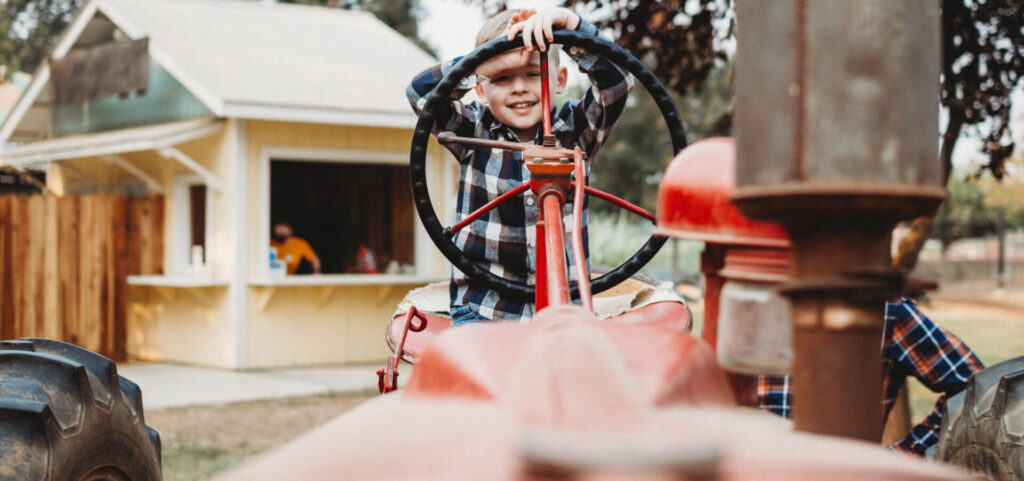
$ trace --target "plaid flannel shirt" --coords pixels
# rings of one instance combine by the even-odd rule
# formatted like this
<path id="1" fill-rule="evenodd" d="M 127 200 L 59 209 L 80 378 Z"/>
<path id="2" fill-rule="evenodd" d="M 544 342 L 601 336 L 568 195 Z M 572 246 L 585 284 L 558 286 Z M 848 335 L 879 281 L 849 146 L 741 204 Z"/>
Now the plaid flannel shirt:
<path id="1" fill-rule="evenodd" d="M 509 199 L 456 234 L 453 242 L 472 260 L 487 267 L 495 275 L 519 282 L 534 283 L 536 233 L 534 227 L 538 217 L 537 198 L 529 189 L 520 197 Z M 569 48 L 567 53 L 590 78 L 592 85 L 582 98 L 566 102 L 552 117 L 552 133 L 557 137 L 559 146 L 571 149 L 577 145 L 587 154 L 586 169 L 589 174 L 592 161 L 625 107 L 626 99 L 633 86 L 632 78 L 619 68 L 596 55 L 579 48 Z M 461 166 L 456 209 L 456 223 L 487 203 L 529 179 L 529 173 L 520 153 L 482 147 L 447 145 Z M 470 281 L 464 274 L 453 267 L 451 277 L 451 307 L 469 306 L 483 318 L 494 320 L 516 320 L 533 316 L 534 303 L 503 296 L 493 290 Z M 495 119 L 487 107 L 476 101 L 462 103 L 461 98 L 470 88 L 470 80 L 465 78 L 453 96 L 450 116 L 438 119 L 432 132 L 451 131 L 460 136 L 521 142 L 512 130 Z M 427 95 L 460 59 L 456 58 L 426 70 L 415 77 L 407 90 L 407 95 L 417 115 L 422 110 Z M 567 202 L 563 213 L 566 229 L 566 252 L 571 252 L 572 206 Z M 576 30 L 597 35 L 597 28 L 582 20 Z M 573 255 L 567 257 L 570 281 L 576 279 Z M 585 202 L 582 233 L 586 247 L 587 213 Z M 534 143 L 541 144 L 543 132 L 539 131 Z M 585 252 L 589 271 L 589 250 Z"/>
<path id="2" fill-rule="evenodd" d="M 970 376 L 984 367 L 974 353 L 954 335 L 941 328 L 920 311 L 914 302 L 906 297 L 897 302 L 886 303 L 884 333 L 882 342 L 883 386 L 883 421 L 887 418 L 907 375 L 912 375 L 934 392 L 942 393 L 936 403 L 934 410 L 912 429 L 905 438 L 889 447 L 898 451 L 922 455 L 937 443 L 943 415 L 942 409 L 946 398 L 963 390 Z M 787 417 L 792 415 L 791 387 L 788 377 L 776 376 L 760 376 L 758 380 L 758 403 L 762 409 Z"/>

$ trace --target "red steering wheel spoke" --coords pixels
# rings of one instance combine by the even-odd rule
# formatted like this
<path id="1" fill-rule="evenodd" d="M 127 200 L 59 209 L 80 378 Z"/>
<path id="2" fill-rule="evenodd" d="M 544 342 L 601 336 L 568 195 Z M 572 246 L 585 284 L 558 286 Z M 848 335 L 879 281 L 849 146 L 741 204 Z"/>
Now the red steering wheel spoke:
<path id="1" fill-rule="evenodd" d="M 643 208 L 618 197 L 590 186 L 585 186 L 583 191 L 587 194 L 599 198 L 653 222 L 657 222 L 655 214 Z"/>
<path id="2" fill-rule="evenodd" d="M 451 237 L 460 230 L 473 222 L 483 215 L 496 207 L 505 201 L 520 194 L 530 188 L 530 182 L 526 181 L 509 191 L 489 202 L 466 217 L 460 222 L 451 227 L 445 228 L 445 232 L 448 237 Z"/>

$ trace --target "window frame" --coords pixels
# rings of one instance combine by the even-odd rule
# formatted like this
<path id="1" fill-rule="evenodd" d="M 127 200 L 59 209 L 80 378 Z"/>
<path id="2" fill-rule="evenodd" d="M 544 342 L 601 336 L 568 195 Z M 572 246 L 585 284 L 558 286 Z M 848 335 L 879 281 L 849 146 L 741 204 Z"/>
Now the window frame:
<path id="1" fill-rule="evenodd" d="M 190 186 L 198 184 L 206 187 L 205 203 L 204 236 L 204 243 L 203 247 L 206 266 L 210 266 L 212 255 L 210 251 L 211 239 L 213 232 L 213 197 L 214 189 L 209 186 L 201 176 L 192 172 L 181 172 L 173 175 L 171 194 L 170 245 L 165 255 L 165 259 L 168 273 L 174 275 L 191 275 L 196 272 L 191 263 L 191 244 L 192 234 L 191 203 Z"/>
<path id="2" fill-rule="evenodd" d="M 270 165 L 272 161 L 285 161 L 407 166 L 409 161 L 407 152 L 369 150 L 306 148 L 275 146 L 263 146 L 259 153 L 259 185 L 257 235 L 266 242 L 259 242 L 257 249 L 260 259 L 269 259 L 269 233 L 271 230 L 270 207 Z M 413 264 L 415 268 L 413 273 L 388 275 L 403 278 L 419 278 L 430 273 L 429 261 L 433 251 L 433 245 L 425 231 L 420 224 L 418 215 L 413 215 L 414 234 Z M 259 278 L 269 278 L 270 274 L 269 261 L 265 262 L 260 261 L 254 273 Z M 350 278 L 354 280 L 376 275 L 366 274 L 345 273 L 328 275 L 332 277 Z M 414 205 L 408 207 L 415 209 Z"/>

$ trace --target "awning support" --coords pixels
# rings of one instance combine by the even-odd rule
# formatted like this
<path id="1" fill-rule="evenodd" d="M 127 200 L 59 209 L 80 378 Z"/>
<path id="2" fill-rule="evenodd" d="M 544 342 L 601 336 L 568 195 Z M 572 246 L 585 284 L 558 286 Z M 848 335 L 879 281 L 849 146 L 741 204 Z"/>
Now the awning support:
<path id="1" fill-rule="evenodd" d="M 131 163 L 123 157 L 115 154 L 103 155 L 102 159 L 109 164 L 114 164 L 128 172 L 143 181 L 149 190 L 160 195 L 164 193 L 163 185 L 155 179 Z"/>
<path id="2" fill-rule="evenodd" d="M 208 186 L 217 192 L 223 192 L 223 184 L 213 173 L 179 150 L 174 147 L 165 147 L 157 150 L 161 155 L 167 158 L 176 160 L 184 165 L 201 177 Z"/>

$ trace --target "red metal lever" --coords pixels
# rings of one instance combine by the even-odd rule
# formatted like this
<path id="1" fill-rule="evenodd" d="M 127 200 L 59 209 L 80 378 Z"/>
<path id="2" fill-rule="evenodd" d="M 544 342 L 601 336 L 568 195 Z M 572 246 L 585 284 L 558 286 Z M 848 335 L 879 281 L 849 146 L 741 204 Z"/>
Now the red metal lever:
<path id="1" fill-rule="evenodd" d="M 384 394 L 397 390 L 398 384 L 397 379 L 399 375 L 398 366 L 404 352 L 404 345 L 409 331 L 415 332 L 419 332 L 425 329 L 427 325 L 427 320 L 414 306 L 410 306 L 409 310 L 405 315 L 403 333 L 395 348 L 394 355 L 387 357 L 385 366 L 381 369 L 377 370 L 379 391 Z M 419 324 L 414 321 L 419 319 Z"/>

